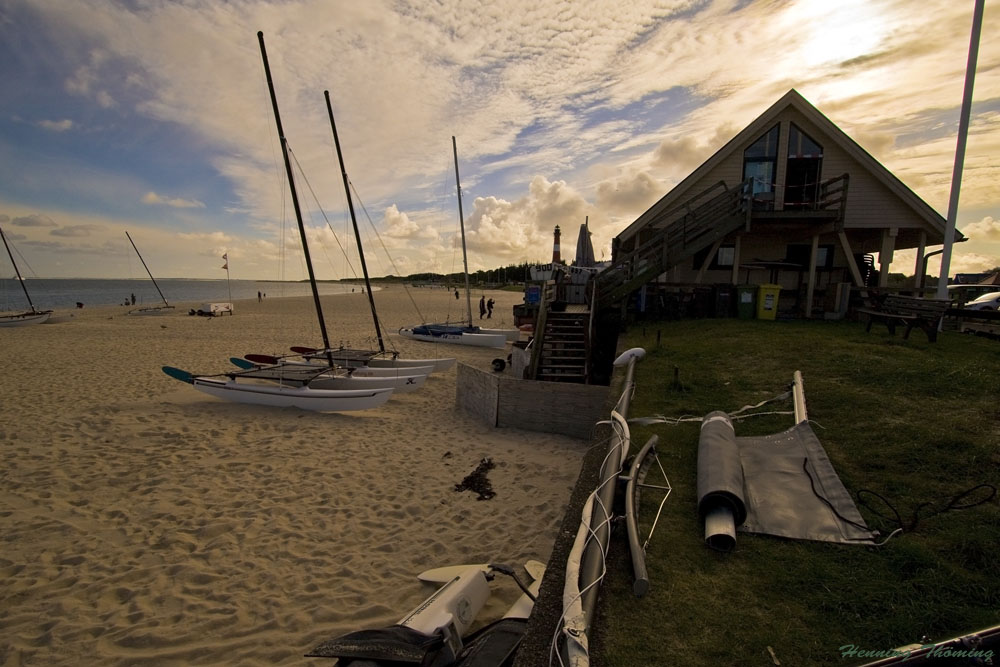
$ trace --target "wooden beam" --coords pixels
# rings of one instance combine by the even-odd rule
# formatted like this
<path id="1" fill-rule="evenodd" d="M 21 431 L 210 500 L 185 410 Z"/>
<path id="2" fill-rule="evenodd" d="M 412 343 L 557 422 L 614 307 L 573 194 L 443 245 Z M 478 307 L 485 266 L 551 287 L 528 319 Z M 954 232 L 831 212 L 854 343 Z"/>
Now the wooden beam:
<path id="1" fill-rule="evenodd" d="M 856 287 L 861 288 L 865 287 L 863 280 L 856 262 L 854 258 L 854 254 L 845 231 L 839 231 L 838 236 L 843 250 L 845 254 L 847 263 Z"/>
<path id="2" fill-rule="evenodd" d="M 886 287 L 888 283 L 888 279 L 889 269 L 892 262 L 897 232 L 897 228 L 889 228 L 882 231 L 882 241 L 879 256 L 879 288 Z"/>
<path id="3" fill-rule="evenodd" d="M 714 242 L 700 268 L 695 281 L 696 284 L 701 284 L 705 272 L 717 253 L 722 241 L 722 238 Z"/>
<path id="4" fill-rule="evenodd" d="M 815 292 L 816 272 L 817 261 L 819 242 L 819 235 L 817 234 L 812 237 L 810 257 L 809 263 L 806 301 L 804 311 L 804 315 L 808 320 L 812 316 L 814 292 Z"/>
<path id="5" fill-rule="evenodd" d="M 731 274 L 731 285 L 738 285 L 741 248 L 741 241 L 742 235 L 736 234 L 734 241 L 734 251 L 733 264 Z"/>
<path id="6" fill-rule="evenodd" d="M 914 276 L 914 287 L 922 287 L 925 279 L 924 271 L 925 267 L 925 262 L 927 235 L 926 230 L 920 230 L 917 252 L 915 261 Z"/>

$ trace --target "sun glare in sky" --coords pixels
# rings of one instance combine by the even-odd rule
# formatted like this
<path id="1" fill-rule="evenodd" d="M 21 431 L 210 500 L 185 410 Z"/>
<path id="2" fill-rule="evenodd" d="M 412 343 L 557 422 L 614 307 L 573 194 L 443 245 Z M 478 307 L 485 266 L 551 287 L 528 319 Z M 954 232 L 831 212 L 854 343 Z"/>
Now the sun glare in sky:
<path id="1" fill-rule="evenodd" d="M 886 26 L 875 5 L 867 0 L 845 0 L 835 4 L 836 10 L 831 12 L 831 3 L 827 0 L 802 0 L 789 9 L 785 15 L 785 28 L 789 34 L 798 36 L 799 51 L 803 64 L 810 67 L 820 67 L 844 62 L 879 50 L 879 43 L 885 38 Z"/>

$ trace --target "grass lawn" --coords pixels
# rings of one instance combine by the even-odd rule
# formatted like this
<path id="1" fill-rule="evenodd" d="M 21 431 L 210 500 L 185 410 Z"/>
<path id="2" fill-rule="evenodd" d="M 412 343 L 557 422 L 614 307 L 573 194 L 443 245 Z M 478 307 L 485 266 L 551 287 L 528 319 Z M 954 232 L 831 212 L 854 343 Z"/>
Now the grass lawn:
<path id="1" fill-rule="evenodd" d="M 907 530 L 881 547 L 826 544 L 738 533 L 736 550 L 725 555 L 706 548 L 696 508 L 697 423 L 632 427 L 632 453 L 654 433 L 659 436 L 658 451 L 673 488 L 646 555 L 651 591 L 636 600 L 623 524 L 613 540 L 592 643 L 595 666 L 688 665 L 780 665 L 855 665 L 869 661 L 843 654 L 842 646 L 881 651 L 927 639 L 938 641 L 1000 623 L 1000 504 L 996 498 L 968 509 L 945 509 L 953 498 L 979 484 L 1000 485 L 1000 342 L 947 331 L 932 344 L 916 330 L 907 342 L 876 327 L 868 335 L 859 323 L 737 320 L 634 323 L 619 342 L 619 349 L 644 346 L 648 356 L 636 366 L 636 389 L 629 416 L 701 417 L 715 409 L 730 412 L 786 391 L 796 369 L 802 371 L 809 417 L 840 478 L 853 497 L 864 488 L 884 496 L 898 512 Z M 735 422 L 737 436 L 777 433 L 793 425 L 790 413 Z M 867 495 L 871 508 L 857 504 L 867 523 L 887 536 L 896 526 L 891 509 Z M 660 498 L 650 491 L 643 495 L 640 521 L 646 533 Z M 971 504 L 991 495 L 986 487 L 959 501 Z M 791 411 L 791 400 L 763 409 Z"/>

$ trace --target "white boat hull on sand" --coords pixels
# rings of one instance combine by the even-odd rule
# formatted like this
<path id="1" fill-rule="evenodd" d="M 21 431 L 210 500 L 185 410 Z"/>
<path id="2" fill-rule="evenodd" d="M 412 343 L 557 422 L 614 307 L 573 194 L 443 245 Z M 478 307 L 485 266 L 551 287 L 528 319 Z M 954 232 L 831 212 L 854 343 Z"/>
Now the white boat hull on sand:
<path id="1" fill-rule="evenodd" d="M 291 407 L 320 412 L 333 412 L 363 410 L 380 406 L 388 400 L 393 393 L 393 389 L 389 388 L 365 390 L 327 390 L 268 383 L 264 384 L 249 384 L 204 377 L 194 377 L 191 382 L 193 387 L 209 395 L 226 400 L 242 403 L 283 407 Z"/>
<path id="2" fill-rule="evenodd" d="M 345 369 L 337 369 L 331 372 L 321 372 L 324 367 L 318 364 L 290 363 L 273 366 L 264 366 L 238 375 L 247 378 L 274 380 L 288 384 L 298 385 L 308 382 L 308 386 L 313 389 L 334 389 L 338 390 L 379 389 L 390 388 L 399 393 L 405 393 L 419 389 L 426 381 L 427 373 L 404 373 L 402 369 L 374 369 L 369 373 L 363 368 L 349 372 Z M 375 371 L 386 371 L 381 374 Z"/>
<path id="3" fill-rule="evenodd" d="M 365 378 L 397 378 L 430 374 L 434 369 L 431 365 L 421 366 L 412 366 L 390 367 L 361 365 L 351 368 L 345 365 L 345 369 L 349 369 L 354 377 Z M 290 372 L 297 370 L 307 371 L 313 369 L 319 370 L 329 367 L 325 357 L 312 360 L 303 360 L 281 359 L 273 366 L 261 366 L 265 368 L 286 369 Z M 335 363 L 339 363 L 338 359 L 334 359 Z"/>
<path id="4" fill-rule="evenodd" d="M 408 359 L 400 358 L 389 353 L 375 351 L 342 349 L 332 350 L 332 359 L 335 364 L 354 369 L 365 367 L 382 369 L 389 368 L 407 369 L 420 368 L 420 372 L 424 372 L 423 367 L 431 367 L 431 373 L 447 371 L 456 364 L 456 358 Z M 303 354 L 304 358 L 319 361 L 328 361 L 328 357 L 322 351 L 311 348 L 293 347 L 291 351 Z"/>
<path id="5" fill-rule="evenodd" d="M 498 348 L 504 348 L 507 342 L 506 336 L 502 334 L 474 333 L 441 331 L 428 333 L 422 333 L 410 328 L 400 328 L 399 335 L 414 340 L 418 340 L 426 342 L 458 344 L 472 346 Z"/>
<path id="6" fill-rule="evenodd" d="M 26 326 L 45 323 L 50 317 L 53 311 L 46 311 L 42 312 L 28 312 L 16 314 L 4 315 L 0 315 L 0 327 Z"/>
<path id="7" fill-rule="evenodd" d="M 154 316 L 174 314 L 176 311 L 174 306 L 161 306 L 157 307 L 139 308 L 134 310 L 128 311 L 127 315 L 134 316 Z"/>
<path id="8" fill-rule="evenodd" d="M 433 373 L 446 371 L 454 366 L 456 362 L 456 358 L 426 359 L 410 359 L 372 358 L 367 365 L 370 368 L 384 369 L 382 368 L 394 368 L 406 371 L 410 369 L 430 366 Z"/>
<path id="9" fill-rule="evenodd" d="M 495 335 L 496 334 L 504 336 L 506 340 L 511 342 L 519 340 L 521 332 L 519 329 L 497 329 L 479 328 L 479 333 Z"/>

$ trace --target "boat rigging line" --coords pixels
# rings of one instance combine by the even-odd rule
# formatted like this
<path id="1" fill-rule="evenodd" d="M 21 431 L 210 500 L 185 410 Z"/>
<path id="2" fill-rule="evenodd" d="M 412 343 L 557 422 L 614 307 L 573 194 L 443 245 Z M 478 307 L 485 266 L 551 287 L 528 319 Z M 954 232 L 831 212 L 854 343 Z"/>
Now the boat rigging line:
<path id="1" fill-rule="evenodd" d="M 325 350 L 327 350 L 328 360 L 333 367 L 333 360 L 329 338 L 323 315 L 322 308 L 312 264 L 300 206 L 295 186 L 291 163 L 288 152 L 288 143 L 283 131 L 274 87 L 265 47 L 263 34 L 260 30 L 257 35 L 275 120 L 281 146 L 293 204 L 300 233 L 305 258 L 310 279 L 310 283 Z"/>

